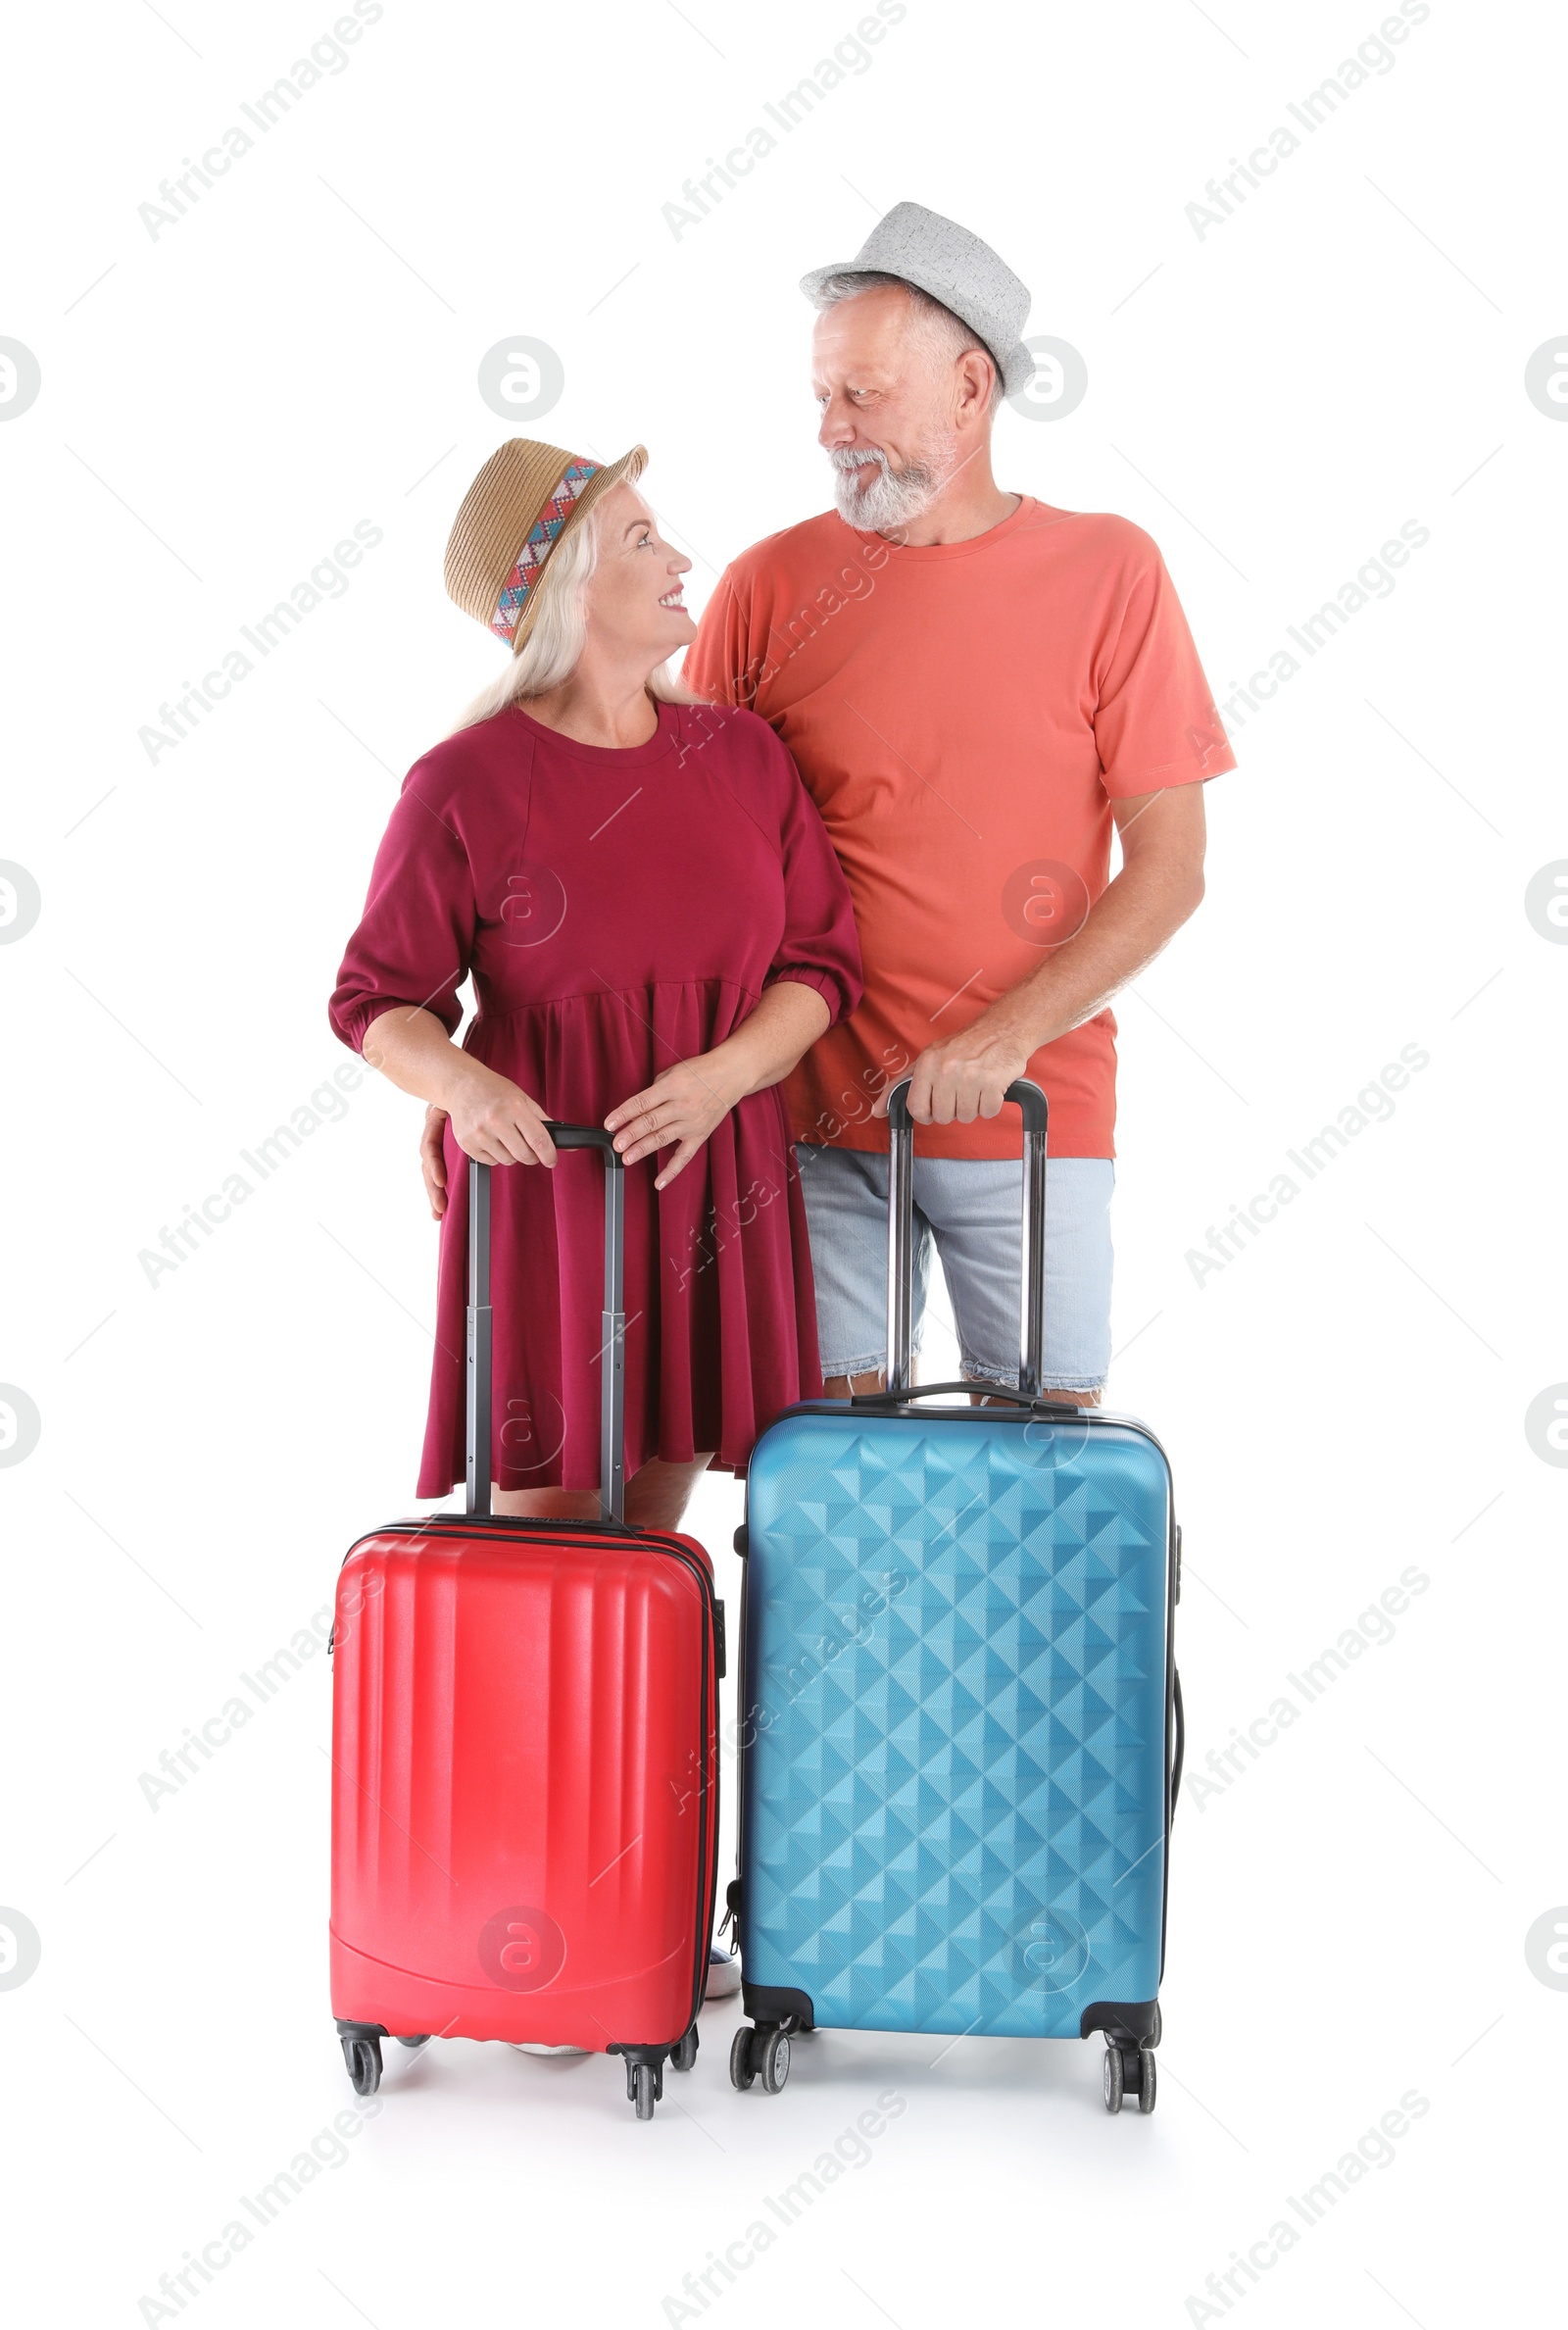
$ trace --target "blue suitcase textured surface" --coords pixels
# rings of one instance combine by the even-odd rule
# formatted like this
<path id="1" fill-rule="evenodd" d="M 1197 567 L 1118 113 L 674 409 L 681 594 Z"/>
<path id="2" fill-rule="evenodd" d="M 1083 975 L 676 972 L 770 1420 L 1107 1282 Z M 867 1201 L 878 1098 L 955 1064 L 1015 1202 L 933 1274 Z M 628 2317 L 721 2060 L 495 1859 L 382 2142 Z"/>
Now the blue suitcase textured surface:
<path id="1" fill-rule="evenodd" d="M 741 1933 L 749 2009 L 755 1985 L 803 1992 L 818 2025 L 889 2031 L 1077 2038 L 1087 2006 L 1156 1999 L 1161 1969 L 1166 1847 L 1171 1492 L 1164 1453 L 1142 1426 L 1097 1413 L 1089 1423 L 987 1407 L 878 1413 L 821 1402 L 787 1413 L 759 1441 L 749 1472 L 742 1719 Z"/>

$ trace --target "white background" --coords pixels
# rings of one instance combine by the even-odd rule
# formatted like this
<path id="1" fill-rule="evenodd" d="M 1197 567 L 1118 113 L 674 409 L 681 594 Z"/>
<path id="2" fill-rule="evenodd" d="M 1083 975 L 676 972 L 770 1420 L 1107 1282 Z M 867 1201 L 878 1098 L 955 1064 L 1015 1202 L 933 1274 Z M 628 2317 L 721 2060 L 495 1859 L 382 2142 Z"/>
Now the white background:
<path id="1" fill-rule="evenodd" d="M 732 2092 L 723 2065 L 736 2008 L 710 2008 L 698 2068 L 645 2126 L 603 2059 L 549 2063 L 458 2043 L 389 2064 L 379 2115 L 183 2312 L 206 2324 L 730 2320 L 917 2326 L 1016 2305 L 1062 2324 L 1216 2320 L 1190 2303 L 1411 2089 L 1429 2110 L 1281 2261 L 1225 2300 L 1255 2322 L 1467 2325 L 1504 2312 L 1559 2202 L 1562 1995 L 1526 1964 L 1526 1931 L 1568 1896 L 1560 1798 L 1563 1471 L 1531 1451 L 1524 1411 L 1567 1373 L 1560 1235 L 1562 948 L 1526 918 L 1526 883 L 1567 851 L 1558 691 L 1564 427 L 1526 398 L 1526 360 L 1562 326 L 1559 19 L 1445 0 L 1232 217 L 1199 236 L 1184 210 L 1377 28 L 1379 0 L 1284 11 L 1248 0 L 991 13 L 909 0 L 906 17 L 716 209 L 675 236 L 661 210 L 853 30 L 855 6 L 509 8 L 399 1 L 187 214 L 151 236 L 137 211 L 328 28 L 330 7 L 97 4 L 16 25 L 3 170 L 12 250 L 0 327 L 39 359 L 38 400 L 1 426 L 9 688 L 0 853 L 40 886 L 37 925 L 0 951 L 11 1099 L 0 1376 L 37 1405 L 38 1446 L 3 1471 L 6 1832 L 0 1898 L 42 1937 L 37 1972 L 1 1995 L 15 2318 L 136 2323 L 139 2305 L 349 2104 L 326 1984 L 328 1668 L 319 1656 L 154 1812 L 137 1781 L 324 1604 L 350 1539 L 410 1506 L 426 1392 L 435 1244 L 414 1168 L 417 1109 L 372 1079 L 184 1264 L 151 1285 L 137 1257 L 341 1065 L 324 1005 L 400 776 L 495 667 L 492 647 L 442 594 L 440 554 L 462 489 L 497 441 L 519 430 L 607 456 L 646 440 L 653 497 L 709 588 L 727 556 L 828 502 L 807 381 L 806 267 L 851 255 L 882 208 L 915 198 L 985 233 L 1034 289 L 1032 323 L 1083 352 L 1090 391 L 1070 417 L 999 419 L 1001 485 L 1136 519 L 1161 543 L 1220 701 L 1408 520 L 1432 535 L 1396 579 L 1234 734 L 1241 769 L 1212 785 L 1209 897 L 1123 1008 L 1113 1406 L 1147 1416 L 1171 1450 L 1189 1558 L 1179 1634 L 1196 1771 L 1412 1563 L 1431 1581 L 1396 1625 L 1225 1788 L 1185 1795 L 1175 1834 L 1159 2110 L 1108 2120 L 1094 2048 L 817 2037 L 779 2099 Z M 383 542 L 188 738 L 150 761 L 137 733 L 364 519 Z M 1431 1065 L 1244 1253 L 1199 1286 L 1185 1256 L 1410 1043 Z M 905 2107 L 858 2166 L 691 2315 L 665 2305 L 885 2089 Z M 519 332 L 559 352 L 566 388 L 550 415 L 504 421 L 476 393 L 479 359 Z M 735 1484 L 713 1478 L 693 1512 L 736 1607 Z"/>

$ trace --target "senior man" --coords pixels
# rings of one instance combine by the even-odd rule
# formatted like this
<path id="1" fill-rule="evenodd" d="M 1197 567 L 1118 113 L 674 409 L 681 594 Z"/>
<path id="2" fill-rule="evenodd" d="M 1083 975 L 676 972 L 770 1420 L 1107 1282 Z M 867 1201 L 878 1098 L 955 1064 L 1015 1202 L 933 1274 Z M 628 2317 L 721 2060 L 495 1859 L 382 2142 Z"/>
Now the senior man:
<path id="1" fill-rule="evenodd" d="M 916 204 L 899 203 L 851 261 L 808 273 L 801 286 L 817 308 L 811 370 L 836 507 L 756 544 L 727 568 L 702 619 L 684 676 L 702 696 L 760 713 L 789 747 L 850 880 L 866 982 L 861 1006 L 818 1042 L 786 1083 L 815 1269 L 822 1369 L 831 1398 L 884 1382 L 888 1086 L 907 1071 L 917 1134 L 913 1181 L 916 1348 L 933 1242 L 944 1268 L 966 1379 L 1016 1386 L 1019 1293 L 1019 1130 L 999 1113 L 1008 1083 L 1029 1075 L 1049 1097 L 1045 1381 L 1053 1397 L 1098 1403 L 1109 1364 L 1115 1045 L 1109 998 L 1159 952 L 1202 899 L 1203 781 L 1236 766 L 1156 545 L 1125 519 L 1068 512 L 997 486 L 990 454 L 997 406 L 1031 381 L 1035 363 L 1019 337 L 1031 304 L 1027 288 L 977 236 Z M 1109 879 L 1111 825 L 1120 836 L 1121 869 Z"/>

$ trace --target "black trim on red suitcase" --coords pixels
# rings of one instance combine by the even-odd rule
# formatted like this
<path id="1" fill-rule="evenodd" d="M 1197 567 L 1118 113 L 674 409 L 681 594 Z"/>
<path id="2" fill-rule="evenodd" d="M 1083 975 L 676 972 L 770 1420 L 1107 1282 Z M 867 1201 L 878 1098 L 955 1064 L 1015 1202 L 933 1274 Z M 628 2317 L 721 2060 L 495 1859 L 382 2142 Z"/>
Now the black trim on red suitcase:
<path id="1" fill-rule="evenodd" d="M 354 1541 L 342 1561 L 374 1537 L 471 1535 L 476 1522 L 495 1536 L 558 1541 L 563 1531 L 629 1539 L 680 1562 L 698 1580 L 704 1618 L 698 1735 L 706 1746 L 711 1707 L 715 1746 L 712 1769 L 712 1849 L 699 1852 L 696 1947 L 690 2018 L 685 2028 L 663 2043 L 611 2042 L 604 2052 L 625 2057 L 628 2098 L 646 2118 L 662 2096 L 664 2057 L 689 2070 L 697 2054 L 697 2016 L 703 2004 L 716 1899 L 721 1758 L 717 1745 L 718 1682 L 725 1670 L 723 1607 L 714 1594 L 710 1570 L 682 1545 L 626 1523 L 623 1516 L 624 1462 L 624 1165 L 604 1128 L 547 1120 L 546 1127 L 558 1149 L 598 1147 L 606 1166 L 604 1332 L 602 1346 L 600 1517 L 595 1520 L 500 1515 L 492 1513 L 491 1444 L 490 1166 L 470 1158 L 466 1388 L 466 1512 L 396 1520 Z M 385 2025 L 338 2021 L 337 2028 L 357 2093 L 374 2094 L 381 2074 L 380 2041 Z M 326 1643 L 329 1657 L 335 1648 L 335 1619 Z M 424 2035 L 402 2043 L 423 2045 Z"/>

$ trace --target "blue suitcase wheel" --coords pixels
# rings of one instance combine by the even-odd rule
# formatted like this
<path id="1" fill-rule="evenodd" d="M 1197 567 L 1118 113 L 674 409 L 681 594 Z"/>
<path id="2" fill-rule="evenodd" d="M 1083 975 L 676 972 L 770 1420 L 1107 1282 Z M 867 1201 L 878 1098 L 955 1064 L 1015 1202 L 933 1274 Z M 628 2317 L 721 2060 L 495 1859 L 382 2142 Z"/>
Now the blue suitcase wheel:
<path id="1" fill-rule="evenodd" d="M 1127 2047 L 1111 2043 L 1106 2046 L 1103 2067 L 1103 2088 L 1105 2107 L 1112 2114 L 1120 2112 L 1124 2101 L 1136 2097 L 1140 2113 L 1147 2114 L 1154 2110 L 1156 2090 L 1155 2060 L 1152 2044 Z"/>
<path id="2" fill-rule="evenodd" d="M 787 2081 L 790 2059 L 790 2038 L 788 2030 L 781 2026 L 768 2024 L 753 2027 L 743 2024 L 736 2033 L 731 2049 L 730 2073 L 732 2084 L 739 2090 L 748 2090 L 760 2076 L 764 2094 L 778 2094 Z"/>
<path id="3" fill-rule="evenodd" d="M 756 2051 L 763 2092 L 776 2095 L 787 2082 L 790 2060 L 790 2036 L 783 2028 L 772 2028 L 764 2035 L 759 2032 Z"/>

